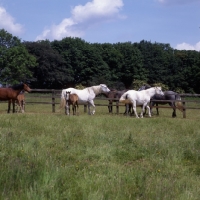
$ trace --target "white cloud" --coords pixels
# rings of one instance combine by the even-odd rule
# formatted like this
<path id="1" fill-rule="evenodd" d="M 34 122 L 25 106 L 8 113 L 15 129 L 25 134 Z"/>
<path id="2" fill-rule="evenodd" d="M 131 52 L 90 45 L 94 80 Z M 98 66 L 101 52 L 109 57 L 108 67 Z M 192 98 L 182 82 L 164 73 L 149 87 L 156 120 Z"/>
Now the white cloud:
<path id="1" fill-rule="evenodd" d="M 15 19 L 8 13 L 7 12 L 5 8 L 1 7 L 0 8 L 0 27 L 13 34 L 17 34 L 17 35 L 23 32 L 23 26 L 21 24 L 15 23 Z"/>
<path id="2" fill-rule="evenodd" d="M 193 50 L 200 51 L 200 42 L 196 43 L 195 45 L 191 45 L 187 43 L 183 43 L 179 44 L 175 47 L 175 49 L 182 50 Z"/>
<path id="3" fill-rule="evenodd" d="M 87 3 L 84 5 L 79 5 L 74 7 L 71 12 L 71 16 L 72 17 L 63 19 L 60 24 L 56 25 L 56 24 L 53 25 L 49 28 L 45 28 L 45 29 L 41 35 L 37 36 L 36 40 L 50 39 L 51 40 L 55 39 L 59 40 L 63 38 L 64 37 L 79 37 L 83 36 L 86 30 L 90 27 L 94 25 L 102 22 L 106 22 L 115 19 L 122 18 L 125 16 L 120 16 L 119 13 L 120 10 L 123 6 L 123 0 L 91 0 L 93 1 Z"/>

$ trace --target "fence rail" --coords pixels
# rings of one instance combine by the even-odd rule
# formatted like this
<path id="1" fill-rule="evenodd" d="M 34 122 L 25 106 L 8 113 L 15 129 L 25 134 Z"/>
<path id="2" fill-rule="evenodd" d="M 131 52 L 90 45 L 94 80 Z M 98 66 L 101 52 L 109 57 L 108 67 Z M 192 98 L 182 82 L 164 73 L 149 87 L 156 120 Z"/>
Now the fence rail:
<path id="1" fill-rule="evenodd" d="M 46 102 L 42 101 L 38 102 L 34 101 L 26 101 L 26 104 L 51 104 L 52 106 L 52 112 L 55 112 L 55 108 L 56 104 L 60 104 L 61 103 L 56 103 L 56 99 L 60 99 L 62 90 L 46 89 L 32 89 L 31 94 L 32 92 L 31 96 L 37 98 L 47 98 L 47 99 L 51 98 L 51 101 Z M 200 109 L 200 107 L 187 107 L 186 104 L 187 103 L 191 102 L 200 104 L 200 99 L 198 100 L 185 100 L 184 97 L 200 97 L 200 94 L 189 94 L 185 93 L 187 94 L 179 94 L 179 95 L 184 98 L 181 100 L 174 100 L 177 102 L 182 102 L 183 106 L 183 118 L 186 118 L 186 109 Z M 119 114 L 119 107 L 123 106 L 124 108 L 124 104 L 120 104 L 117 100 L 119 100 L 120 99 L 112 98 L 105 98 L 96 97 L 95 99 L 105 100 L 106 101 L 110 100 L 117 101 L 113 104 L 100 104 L 96 103 L 95 106 L 111 106 L 116 107 L 116 113 Z M 161 102 L 166 103 L 173 102 L 175 101 L 169 100 L 153 100 L 153 102 Z M 153 108 L 170 108 L 172 107 L 166 106 L 153 106 Z M 37 93 L 50 94 L 51 94 L 51 97 L 49 96 L 44 95 L 40 96 L 36 95 Z M 86 105 L 84 105 L 84 112 L 88 111 L 87 110 Z M 34 94 L 35 92 L 35 96 Z"/>
<path id="2" fill-rule="evenodd" d="M 56 98 L 60 100 L 62 90 L 57 90 L 51 89 L 53 90 L 47 89 L 32 89 L 31 94 L 30 92 L 31 97 L 43 99 L 49 99 L 49 101 L 33 101 L 28 98 L 26 101 L 26 104 L 51 104 L 52 106 L 52 111 L 54 114 L 55 110 L 55 106 L 60 103 L 56 102 Z M 200 97 L 200 94 L 180 94 L 181 98 L 182 97 L 184 98 L 181 100 L 176 100 L 176 102 L 182 102 L 183 106 L 183 118 L 186 118 L 186 110 L 189 109 L 200 109 L 200 98 L 197 100 L 186 100 L 185 97 Z M 119 114 L 119 108 L 123 106 L 124 108 L 124 104 L 121 104 L 117 101 L 120 99 L 113 98 L 97 97 L 94 99 L 98 100 L 96 99 L 107 101 L 107 103 L 95 103 L 95 106 L 111 106 L 116 107 L 116 114 Z M 175 101 L 169 100 L 152 100 L 155 102 L 161 102 L 166 103 L 173 102 Z M 188 106 L 188 103 L 195 103 L 199 105 L 198 107 L 194 107 Z M 154 106 L 151 108 L 171 108 L 171 107 L 161 105 L 163 106 Z M 108 100 L 115 100 L 115 102 L 111 104 L 109 104 Z M 87 106 L 83 104 L 84 106 L 84 112 L 87 112 Z M 38 92 L 39 94 L 39 95 L 37 94 Z"/>

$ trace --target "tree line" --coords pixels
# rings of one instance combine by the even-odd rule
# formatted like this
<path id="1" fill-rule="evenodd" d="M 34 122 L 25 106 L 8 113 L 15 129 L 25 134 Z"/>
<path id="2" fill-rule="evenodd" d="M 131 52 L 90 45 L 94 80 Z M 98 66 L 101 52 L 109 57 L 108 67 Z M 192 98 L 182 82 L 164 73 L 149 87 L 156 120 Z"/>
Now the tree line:
<path id="1" fill-rule="evenodd" d="M 200 52 L 188 50 L 178 50 L 174 49 L 168 44 L 159 43 L 142 40 L 138 43 L 126 42 L 120 43 L 89 43 L 79 38 L 66 37 L 61 40 L 55 40 L 53 41 L 45 40 L 33 42 L 34 41 L 21 41 L 18 37 L 14 36 L 2 28 L 0 31 L 0 83 L 4 85 L 7 84 L 13 84 L 21 82 L 28 82 L 32 88 L 60 89 L 80 85 L 86 87 L 103 83 L 107 84 L 109 88 L 123 89 L 125 88 L 138 89 L 135 87 L 145 83 L 151 85 L 160 84 L 171 90 L 189 93 L 200 93 Z"/>

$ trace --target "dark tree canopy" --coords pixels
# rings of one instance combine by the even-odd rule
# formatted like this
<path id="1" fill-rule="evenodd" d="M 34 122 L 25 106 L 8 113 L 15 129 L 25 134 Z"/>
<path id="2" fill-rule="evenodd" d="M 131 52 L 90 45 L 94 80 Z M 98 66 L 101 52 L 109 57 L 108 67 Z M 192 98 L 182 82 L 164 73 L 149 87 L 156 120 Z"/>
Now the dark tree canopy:
<path id="1" fill-rule="evenodd" d="M 32 78 L 32 74 L 31 69 L 36 65 L 36 61 L 35 57 L 30 55 L 25 47 L 17 37 L 13 36 L 9 33 L 3 29 L 1 29 L 0 32 L 0 83 L 5 84 L 13 84 L 18 83 L 22 81 L 24 82 L 28 81 Z"/>
<path id="2" fill-rule="evenodd" d="M 107 84 L 110 88 L 120 89 L 127 88 L 133 88 L 135 83 L 160 84 L 171 90 L 179 91 L 200 93 L 200 52 L 196 51 L 184 51 L 173 49 L 169 44 L 157 43 L 153 43 L 143 40 L 138 43 L 133 43 L 129 42 L 110 44 L 112 43 L 89 43 L 79 38 L 66 37 L 59 41 L 55 40 L 51 42 L 47 40 L 34 42 L 21 42 L 18 38 L 11 35 L 4 30 L 0 30 L 0 82 L 14 82 L 23 80 L 28 78 L 31 84 L 35 88 L 43 88 L 60 89 L 78 85 L 89 86 L 103 83 Z"/>

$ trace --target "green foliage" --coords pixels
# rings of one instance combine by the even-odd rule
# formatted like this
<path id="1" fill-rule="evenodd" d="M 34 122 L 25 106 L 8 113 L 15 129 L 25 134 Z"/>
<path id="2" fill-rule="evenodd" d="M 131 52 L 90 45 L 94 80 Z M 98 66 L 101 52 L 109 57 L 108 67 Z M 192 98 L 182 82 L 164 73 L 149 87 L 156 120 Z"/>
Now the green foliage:
<path id="1" fill-rule="evenodd" d="M 13 84 L 18 83 L 21 81 L 25 82 L 30 80 L 32 76 L 32 74 L 31 70 L 36 64 L 36 59 L 28 53 L 27 49 L 24 46 L 17 37 L 14 37 L 3 29 L 1 30 L 0 31 L 0 44 L 1 42 L 0 51 L 0 82 L 4 84 L 6 83 Z"/>
<path id="2" fill-rule="evenodd" d="M 84 89 L 85 87 L 81 84 L 79 84 L 74 87 L 77 89 Z"/>
<path id="3" fill-rule="evenodd" d="M 149 85 L 145 82 L 147 81 L 141 80 L 137 80 L 137 79 L 133 81 L 132 86 L 133 84 L 133 89 L 136 90 L 138 90 L 141 86 L 145 85 Z"/>
<path id="4" fill-rule="evenodd" d="M 50 42 L 48 41 L 39 41 L 37 42 L 25 42 L 25 45 L 28 50 L 29 53 L 35 56 L 36 59 L 38 64 L 36 68 L 33 69 L 34 77 L 38 77 L 37 78 L 34 82 L 33 80 L 32 83 L 33 87 L 40 88 L 62 88 L 62 86 L 68 82 L 74 81 L 71 75 L 73 72 L 70 65 L 67 65 L 66 63 L 60 54 L 52 48 Z"/>
<path id="5" fill-rule="evenodd" d="M 164 91 L 170 90 L 168 86 L 162 83 L 156 83 L 151 86 L 156 87 L 161 87 L 163 92 Z"/>
<path id="6" fill-rule="evenodd" d="M 125 43 L 118 43 L 113 46 L 121 53 L 122 57 L 121 70 L 120 68 L 121 76 L 120 78 L 126 87 L 127 88 L 129 88 L 131 85 L 134 79 L 139 79 L 144 80 L 146 79 L 147 71 L 143 68 L 142 63 L 142 56 L 140 51 L 134 45 L 129 42 Z"/>
<path id="7" fill-rule="evenodd" d="M 104 83 L 113 88 L 119 89 L 130 88 L 138 88 L 145 83 L 152 85 L 160 82 L 164 87 L 174 91 L 190 93 L 200 93 L 200 52 L 195 51 L 175 50 L 168 44 L 146 41 L 143 40 L 138 43 L 125 42 L 112 44 L 106 43 L 101 44 L 97 43 L 91 44 L 79 38 L 66 37 L 59 41 L 55 40 L 51 42 L 47 40 L 34 42 L 21 42 L 18 38 L 1 29 L 0 32 L 0 83 L 15 83 L 20 81 L 29 80 L 33 88 L 40 88 L 59 89 L 80 84 L 84 85 L 85 87 Z M 136 83 L 137 80 L 141 80 L 141 82 Z"/>

